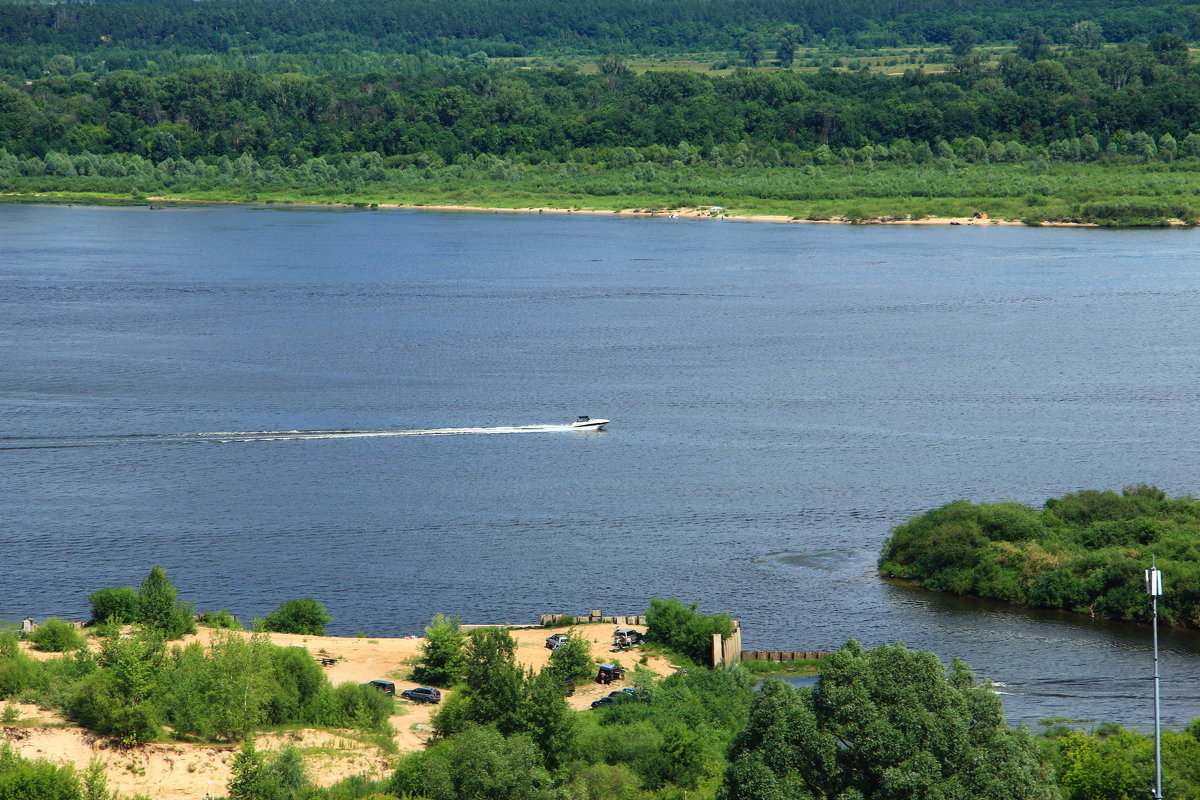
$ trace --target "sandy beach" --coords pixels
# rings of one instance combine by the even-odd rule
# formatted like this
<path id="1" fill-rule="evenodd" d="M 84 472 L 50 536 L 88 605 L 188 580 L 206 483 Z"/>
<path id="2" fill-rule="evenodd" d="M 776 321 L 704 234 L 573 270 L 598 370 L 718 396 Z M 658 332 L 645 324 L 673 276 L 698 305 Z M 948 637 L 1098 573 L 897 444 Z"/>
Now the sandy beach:
<path id="1" fill-rule="evenodd" d="M 84 770 L 97 755 L 105 762 L 110 787 L 125 797 L 141 793 L 157 800 L 181 800 L 224 795 L 237 745 L 198 745 L 172 742 L 152 744 L 128 750 L 116 748 L 104 739 L 34 705 L 16 704 L 21 718 L 0 728 L 0 736 L 24 757 L 48 759 Z M 339 659 L 325 671 L 333 684 L 384 679 L 394 681 L 398 692 L 419 685 L 405 678 L 420 653 L 421 638 L 320 637 L 284 634 L 266 634 L 277 645 L 303 647 L 315 655 Z M 355 773 L 384 777 L 392 770 L 392 760 L 375 746 L 361 742 L 349 730 L 345 735 L 325 730 L 305 730 L 257 737 L 259 750 L 276 749 L 290 741 L 305 750 L 311 778 L 319 785 L 329 785 Z M 430 720 L 437 707 L 397 700 L 397 712 L 392 718 L 396 745 L 402 754 L 423 748 L 431 735 Z M 544 646 L 546 637 L 567 628 L 520 628 L 510 630 L 517 643 L 516 661 L 537 671 L 549 662 L 550 650 Z M 606 662 L 615 658 L 630 671 L 639 657 L 637 650 L 611 653 L 613 624 L 591 624 L 577 628 L 590 642 L 593 656 Z M 591 702 L 628 683 L 606 686 L 584 682 L 567 701 L 572 708 L 588 714 Z M 650 657 L 646 666 L 661 676 L 672 673 L 672 667 L 664 658 Z M 174 644 L 208 643 L 217 632 L 203 627 L 196 634 Z M 26 650 L 35 658 L 44 659 L 59 655 Z"/>

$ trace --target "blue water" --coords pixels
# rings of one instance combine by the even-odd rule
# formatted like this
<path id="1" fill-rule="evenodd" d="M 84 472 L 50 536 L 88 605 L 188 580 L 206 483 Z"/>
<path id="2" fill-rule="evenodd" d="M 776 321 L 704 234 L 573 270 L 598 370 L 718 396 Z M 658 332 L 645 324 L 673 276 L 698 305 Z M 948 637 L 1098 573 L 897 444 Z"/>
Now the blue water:
<path id="1" fill-rule="evenodd" d="M 939 596 L 881 582 L 873 566 L 890 528 L 923 510 L 959 498 L 1037 503 L 1073 490 L 1150 482 L 1173 494 L 1195 493 L 1198 482 L 1200 235 L 1196 231 L 790 225 L 612 217 L 245 208 L 105 209 L 6 205 L 0 217 L 0 618 L 87 617 L 87 594 L 104 585 L 135 585 L 158 563 L 200 609 L 227 607 L 247 620 L 292 597 L 314 595 L 333 613 L 333 633 L 416 634 L 435 612 L 460 613 L 467 622 L 531 622 L 542 612 L 638 613 L 652 596 L 674 596 L 741 618 L 747 649 L 834 649 L 852 636 L 868 644 L 899 640 L 962 660 L 1005 686 L 1009 717 L 1025 722 L 1058 715 L 1143 724 L 1150 716 L 1147 630 Z M 1164 635 L 1164 718 L 1177 725 L 1199 715 L 1200 637 Z M 576 433 L 565 427 L 579 413 L 613 419 L 607 433 Z"/>

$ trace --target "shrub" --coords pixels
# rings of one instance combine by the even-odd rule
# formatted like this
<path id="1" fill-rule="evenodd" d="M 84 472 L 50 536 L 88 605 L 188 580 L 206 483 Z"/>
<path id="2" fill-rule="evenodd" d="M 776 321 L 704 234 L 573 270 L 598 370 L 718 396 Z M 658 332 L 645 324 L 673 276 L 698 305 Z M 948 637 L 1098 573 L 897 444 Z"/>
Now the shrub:
<path id="1" fill-rule="evenodd" d="M 34 685 L 38 675 L 39 663 L 20 650 L 18 643 L 18 636 L 14 633 L 0 634 L 0 698 L 10 697 Z"/>
<path id="2" fill-rule="evenodd" d="M 191 603 L 176 603 L 177 590 L 161 566 L 155 566 L 141 584 L 137 600 L 137 621 L 152 630 L 158 631 L 168 639 L 176 639 L 195 631 L 195 615 Z"/>
<path id="3" fill-rule="evenodd" d="M 325 627 L 332 619 L 322 604 L 310 597 L 285 601 L 260 621 L 261 630 L 274 632 L 323 636 Z"/>
<path id="4" fill-rule="evenodd" d="M 138 593 L 131 587 L 110 587 L 100 589 L 91 594 L 89 598 L 92 611 L 92 624 L 98 624 L 108 622 L 123 624 L 135 622 L 138 617 Z"/>
<path id="5" fill-rule="evenodd" d="M 200 614 L 197 621 L 201 624 L 206 626 L 220 629 L 239 630 L 243 630 L 243 627 L 237 617 L 227 610 L 221 610 L 214 612 L 204 612 Z"/>
<path id="6" fill-rule="evenodd" d="M 74 769 L 69 766 L 60 766 L 44 760 L 28 760 L 17 754 L 7 742 L 0 746 L 0 798 L 21 800 L 79 800 L 81 793 L 80 783 Z"/>
<path id="7" fill-rule="evenodd" d="M 84 646 L 84 640 L 76 626 L 68 622 L 54 618 L 48 619 L 29 635 L 29 640 L 33 642 L 35 649 L 47 652 L 62 652 L 79 649 Z"/>
<path id="8" fill-rule="evenodd" d="M 700 664 L 711 665 L 712 634 L 718 633 L 727 638 L 732 633 L 732 621 L 727 614 L 705 615 L 698 613 L 696 603 L 689 608 L 676 599 L 665 600 L 654 598 L 647 611 L 647 640 L 674 650 Z"/>
<path id="9" fill-rule="evenodd" d="M 549 667 L 556 675 L 565 681 L 580 681 L 585 680 L 593 676 L 595 672 L 595 663 L 592 657 L 589 644 L 578 629 L 572 628 L 569 632 L 568 642 L 551 652 Z"/>
<path id="10" fill-rule="evenodd" d="M 413 679 L 418 682 L 443 687 L 451 686 L 461 680 L 463 674 L 464 660 L 463 647 L 467 636 L 461 629 L 461 620 L 457 615 L 448 618 L 440 614 L 434 617 L 430 625 L 425 628 L 426 639 L 421 645 L 423 662 L 413 670 Z"/>

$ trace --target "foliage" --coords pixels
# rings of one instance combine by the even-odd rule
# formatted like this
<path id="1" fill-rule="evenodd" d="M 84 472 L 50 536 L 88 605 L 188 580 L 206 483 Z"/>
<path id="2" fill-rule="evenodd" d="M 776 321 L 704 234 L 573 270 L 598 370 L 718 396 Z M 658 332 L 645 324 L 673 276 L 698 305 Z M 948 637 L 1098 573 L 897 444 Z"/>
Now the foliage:
<path id="1" fill-rule="evenodd" d="M 98 756 L 94 756 L 89 763 L 88 767 L 84 773 L 81 800 L 118 800 L 117 793 L 109 790 L 107 777 L 103 759 Z"/>
<path id="2" fill-rule="evenodd" d="M 137 591 L 130 587 L 106 587 L 93 592 L 89 597 L 93 624 L 108 623 L 126 624 L 134 622 L 139 618 L 138 597 Z"/>
<path id="3" fill-rule="evenodd" d="M 247 738 L 231 764 L 231 774 L 228 790 L 230 800 L 297 800 L 311 796 L 311 786 L 301 751 L 294 745 L 290 743 L 269 757 L 258 750 L 254 738 Z"/>
<path id="4" fill-rule="evenodd" d="M 170 63 L 195 63 L 201 56 L 224 55 L 227 62 L 255 63 L 242 53 L 287 55 L 279 62 L 300 65 L 321 54 L 330 67 L 341 67 L 347 59 L 330 58 L 348 52 L 412 54 L 425 64 L 438 54 L 466 57 L 480 53 L 508 57 L 530 54 L 735 50 L 747 31 L 764 34 L 793 26 L 832 47 L 911 43 L 952 44 L 954 31 L 968 26 L 986 40 L 1014 40 L 1029 26 L 1045 27 L 1048 37 L 1061 42 L 1080 20 L 1088 20 L 1114 41 L 1150 38 L 1165 32 L 1196 38 L 1200 31 L 1185 2 L 1161 2 L 1149 8 L 1124 3 L 1047 5 L 1024 0 L 999 6 L 943 0 L 882 4 L 859 0 L 832 5 L 810 0 L 783 4 L 762 0 L 716 5 L 695 0 L 617 0 L 599 6 L 543 0 L 458 0 L 435 10 L 416 0 L 367 0 L 356 8 L 331 7 L 312 0 L 292 2 L 286 17 L 271 15 L 272 7 L 218 0 L 196 6 L 179 0 L 84 4 L 63 14 L 40 13 L 37 4 L 6 4 L 6 24 L 0 27 L 0 42 L 15 52 L 10 60 L 18 64 L 38 53 L 37 66 L 60 76 L 111 59 L 117 68 L 145 65 L 152 55 L 173 58 Z"/>
<path id="5" fill-rule="evenodd" d="M 274 632 L 323 636 L 325 627 L 332 619 L 322 604 L 311 597 L 284 601 L 261 620 L 261 630 Z"/>
<path id="6" fill-rule="evenodd" d="M 38 663 L 20 651 L 10 637 L 0 637 L 0 697 L 21 693 L 48 707 L 62 709 L 71 720 L 130 746 L 159 739 L 168 725 L 174 737 L 237 741 L 266 726 L 301 723 L 349 728 L 390 736 L 394 701 L 376 690 L 353 683 L 332 687 L 317 661 L 303 648 L 276 647 L 265 637 L 229 632 L 217 634 L 207 648 L 196 642 L 167 650 L 161 635 L 149 630 L 130 638 L 106 638 L 97 657 L 86 651 Z"/>
<path id="7" fill-rule="evenodd" d="M 176 602 L 177 589 L 170 580 L 162 567 L 156 565 L 143 581 L 138 593 L 137 612 L 137 621 L 149 629 L 160 632 L 166 639 L 176 639 L 195 631 L 195 615 L 191 604 Z"/>
<path id="8" fill-rule="evenodd" d="M 779 681 L 767 681 L 751 708 L 748 726 L 738 736 L 731 751 L 725 787 L 728 800 L 761 800 L 780 798 L 925 796 L 960 800 L 1055 797 L 1055 792 L 1028 733 L 1005 725 L 999 698 L 956 660 L 948 676 L 936 656 L 897 645 L 880 647 L 868 653 L 853 641 L 822 663 L 820 684 L 816 691 L 799 691 Z"/>
<path id="9" fill-rule="evenodd" d="M 515 661 L 515 641 L 506 629 L 491 627 L 472 630 L 467 640 L 465 655 L 465 673 L 466 691 L 470 701 L 466 719 L 478 725 L 495 725 L 502 734 L 509 735 L 522 729 L 524 674 Z"/>
<path id="10" fill-rule="evenodd" d="M 651 643 L 661 645 L 681 653 L 699 664 L 711 665 L 712 639 L 713 634 L 719 634 L 724 638 L 732 634 L 732 622 L 727 614 L 704 615 L 697 612 L 695 603 L 690 608 L 675 599 L 665 600 L 653 598 L 646 613 L 647 623 L 646 640 Z"/>
<path id="11" fill-rule="evenodd" d="M 1200 502 L 1189 497 L 1169 498 L 1155 487 L 1134 484 L 1121 492 L 1085 490 L 1047 501 L 1041 511 L 1015 503 L 981 504 L 958 501 L 924 514 L 895 529 L 883 548 L 879 569 L 884 576 L 920 580 L 927 589 L 982 596 L 1035 607 L 1054 608 L 1124 620 L 1146 621 L 1151 608 L 1143 586 L 1143 575 L 1154 553 L 1163 572 L 1164 592 L 1158 611 L 1169 624 L 1200 628 L 1200 553 L 1195 544 L 1200 528 Z"/>
<path id="12" fill-rule="evenodd" d="M 493 727 L 472 725 L 451 739 L 436 744 L 420 761 L 418 769 L 412 771 L 398 770 L 392 782 L 391 789 L 399 793 L 425 796 L 432 800 L 456 800 L 467 797 L 494 800 L 535 800 L 554 797 L 551 776 L 544 767 L 539 750 L 526 735 L 504 736 Z"/>
<path id="13" fill-rule="evenodd" d="M 75 625 L 63 620 L 51 618 L 41 623 L 28 637 L 36 650 L 51 652 L 61 652 L 79 649 L 84 646 L 84 638 Z"/>
<path id="14" fill-rule="evenodd" d="M 568 641 L 553 650 L 550 656 L 549 669 L 562 682 L 573 682 L 587 680 L 595 675 L 596 667 L 588 641 L 580 630 L 573 628 L 568 631 Z"/>
<path id="15" fill-rule="evenodd" d="M 0 633 L 0 698 L 8 698 L 34 685 L 39 669 L 38 663 L 19 649 L 19 636 L 16 632 Z"/>
<path id="16" fill-rule="evenodd" d="M 54 764 L 45 760 L 28 760 L 16 754 L 11 745 L 6 742 L 0 745 L 0 800 L 81 800 L 81 789 L 79 780 L 73 768 Z"/>
<path id="17" fill-rule="evenodd" d="M 1042 747 L 1046 760 L 1054 769 L 1063 800 L 1133 800 L 1146 797 L 1154 781 L 1154 747 L 1152 735 L 1127 730 L 1109 722 L 1092 731 L 1056 730 L 1042 739 Z M 1200 742 L 1191 733 L 1163 730 L 1162 749 L 1164 797 L 1195 797 L 1200 791 Z M 1196 726 L 1199 720 L 1193 722 L 1190 731 Z"/>
<path id="18" fill-rule="evenodd" d="M 197 623 L 207 626 L 220 629 L 237 630 L 243 630 L 242 624 L 232 613 L 227 610 L 222 609 L 214 612 L 204 612 L 198 616 Z"/>
<path id="19" fill-rule="evenodd" d="M 442 687 L 452 686 L 462 679 L 464 663 L 463 647 L 467 636 L 461 629 L 461 619 L 456 615 L 450 618 L 438 613 L 425 629 L 425 641 L 421 644 L 422 662 L 413 670 L 413 680 L 425 684 Z"/>

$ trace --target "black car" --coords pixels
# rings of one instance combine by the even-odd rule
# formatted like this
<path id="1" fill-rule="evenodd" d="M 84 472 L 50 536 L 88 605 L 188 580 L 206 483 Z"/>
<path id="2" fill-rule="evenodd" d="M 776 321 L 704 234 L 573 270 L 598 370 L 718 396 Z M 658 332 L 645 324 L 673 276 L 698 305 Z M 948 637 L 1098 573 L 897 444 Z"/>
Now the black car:
<path id="1" fill-rule="evenodd" d="M 408 689 L 401 692 L 401 697 L 414 702 L 423 703 L 439 703 L 441 699 L 440 689 L 428 687 L 417 687 L 412 689 Z"/>
<path id="2" fill-rule="evenodd" d="M 595 709 L 602 706 L 612 705 L 616 702 L 616 698 L 611 695 L 594 700 L 591 704 L 591 708 Z"/>
<path id="3" fill-rule="evenodd" d="M 362 685 L 370 686 L 379 690 L 389 696 L 395 696 L 395 685 L 392 681 L 374 680 Z"/>

